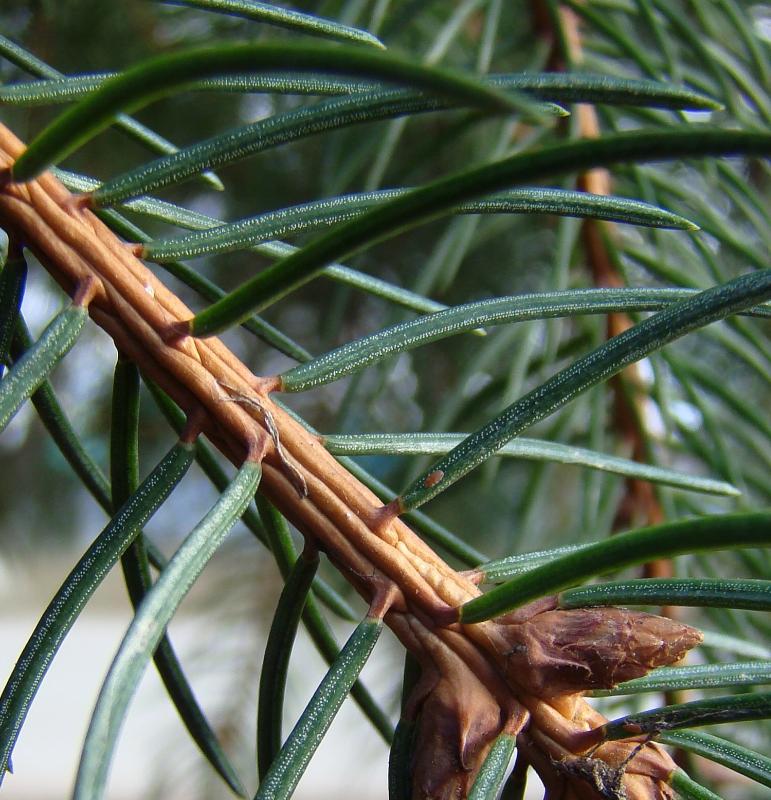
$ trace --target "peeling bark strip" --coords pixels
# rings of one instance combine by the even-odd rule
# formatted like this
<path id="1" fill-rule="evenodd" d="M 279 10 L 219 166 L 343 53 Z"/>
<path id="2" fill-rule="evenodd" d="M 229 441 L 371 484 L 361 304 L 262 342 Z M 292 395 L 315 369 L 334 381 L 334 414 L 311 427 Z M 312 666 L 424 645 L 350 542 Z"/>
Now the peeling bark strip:
<path id="1" fill-rule="evenodd" d="M 180 405 L 193 423 L 237 466 L 250 454 L 262 454 L 263 477 L 260 489 L 305 536 L 324 552 L 419 661 L 423 673 L 404 713 L 419 718 L 414 769 L 414 798 L 465 798 L 493 741 L 501 732 L 520 734 L 518 743 L 558 798 L 653 800 L 672 796 L 667 781 L 676 766 L 658 746 L 637 741 L 601 742 L 597 735 L 605 720 L 581 696 L 587 688 L 605 688 L 679 659 L 702 638 L 695 630 L 660 617 L 613 608 L 557 610 L 554 598 L 545 598 L 496 620 L 460 626 L 456 608 L 481 594 L 475 584 L 445 563 L 381 501 L 326 452 L 319 440 L 273 403 L 268 395 L 279 385 L 274 377 L 256 377 L 217 339 L 198 340 L 178 334 L 193 313 L 150 272 L 115 235 L 48 173 L 34 181 L 0 185 L 0 222 L 16 245 L 28 246 L 69 294 L 81 298 L 92 318 L 112 336 L 118 348 Z M 24 146 L 0 124 L 0 170 L 6 173 Z"/>

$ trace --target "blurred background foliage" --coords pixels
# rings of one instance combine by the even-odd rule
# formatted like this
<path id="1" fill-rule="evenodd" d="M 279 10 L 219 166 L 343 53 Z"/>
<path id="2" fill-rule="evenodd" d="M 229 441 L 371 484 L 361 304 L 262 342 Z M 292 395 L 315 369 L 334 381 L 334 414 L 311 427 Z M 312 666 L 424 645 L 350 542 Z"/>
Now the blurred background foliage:
<path id="1" fill-rule="evenodd" d="M 602 130 L 707 121 L 727 127 L 762 128 L 771 120 L 771 104 L 766 93 L 771 5 L 740 0 L 603 0 L 567 3 L 581 19 L 581 59 L 561 45 L 556 2 L 331 0 L 293 4 L 298 8 L 369 29 L 393 49 L 426 62 L 481 72 L 537 71 L 564 67 L 618 76 L 650 77 L 688 85 L 724 103 L 722 112 L 688 112 L 597 106 Z M 597 387 L 538 425 L 529 434 L 729 481 L 742 492 L 739 497 L 721 497 L 656 486 L 653 502 L 663 518 L 763 507 L 771 491 L 768 321 L 743 320 L 717 324 L 644 361 L 631 381 Z M 217 170 L 228 191 L 219 193 L 196 179 L 159 192 L 159 196 L 225 221 L 345 192 L 394 186 L 417 186 L 447 173 L 531 146 L 583 136 L 579 113 L 544 127 L 458 110 L 354 126 L 297 141 Z M 455 337 L 386 360 L 356 376 L 286 400 L 314 427 L 328 433 L 473 430 L 573 358 L 600 344 L 607 336 L 606 318 L 598 316 L 523 323 Z M 766 264 L 769 241 L 768 164 L 738 159 L 620 167 L 613 171 L 613 193 L 659 204 L 699 224 L 699 233 L 616 225 L 601 232 L 613 275 L 629 285 L 705 287 Z M 506 294 L 595 285 L 599 278 L 582 221 L 545 215 L 453 216 L 401 235 L 351 260 L 350 265 L 449 305 Z M 495 458 L 431 503 L 430 514 L 490 557 L 601 538 L 618 529 L 652 521 L 624 478 L 567 465 Z M 64 74 L 114 70 L 182 45 L 296 35 L 226 15 L 150 2 L 108 3 L 98 0 L 3 0 L 0 31 Z M 0 523 L 3 557 L 9 564 L 44 547 L 49 554 L 90 540 L 103 517 L 27 407 L 0 441 L 0 473 L 17 479 L 0 481 Z M 266 311 L 265 318 L 315 355 L 415 314 L 321 277 Z M 181 147 L 231 127 L 317 101 L 310 97 L 217 92 L 177 94 L 138 112 L 136 117 Z M 107 470 L 110 382 L 115 352 L 103 333 L 91 325 L 52 381 L 93 457 Z M 102 180 L 148 160 L 142 147 L 113 128 L 62 165 Z M 215 495 L 198 476 L 148 530 L 168 552 Z M 244 585 L 232 577 L 262 569 L 252 539 L 241 531 L 219 557 L 226 586 L 209 586 L 223 615 L 243 619 L 231 595 Z M 757 613 L 713 609 L 688 613 L 688 621 L 753 642 L 767 641 L 768 625 Z M 678 559 L 678 573 L 769 574 L 766 554 L 743 553 Z M 226 289 L 237 286 L 269 260 L 250 251 L 201 258 L 193 265 Z M 256 374 L 276 374 L 293 362 L 239 329 L 223 337 Z M 61 302 L 61 295 L 41 269 L 32 269 L 23 311 L 36 334 Z M 359 459 L 370 472 L 398 491 L 430 462 L 415 457 L 373 456 Z M 142 465 L 148 470 L 172 441 L 167 425 L 146 395 L 142 412 Z M 0 107 L 3 121 L 26 141 L 60 111 L 56 106 Z M 0 82 L 5 84 L 33 77 L 0 58 Z M 636 442 L 617 411 L 624 397 L 640 416 L 632 422 Z M 249 604 L 270 613 L 273 594 L 249 589 Z M 195 309 L 202 303 L 188 288 L 164 273 L 163 278 Z M 771 743 L 760 724 L 748 736 L 758 751 Z M 173 228 L 135 217 L 150 233 L 169 235 Z M 232 706 L 234 728 L 248 724 Z M 396 682 L 391 680 L 390 706 L 396 708 Z M 553 185 L 575 188 L 575 175 Z M 327 577 L 343 590 L 346 585 L 331 570 Z M 245 673 L 259 666 L 242 658 Z M 233 686 L 244 677 L 233 670 Z"/>

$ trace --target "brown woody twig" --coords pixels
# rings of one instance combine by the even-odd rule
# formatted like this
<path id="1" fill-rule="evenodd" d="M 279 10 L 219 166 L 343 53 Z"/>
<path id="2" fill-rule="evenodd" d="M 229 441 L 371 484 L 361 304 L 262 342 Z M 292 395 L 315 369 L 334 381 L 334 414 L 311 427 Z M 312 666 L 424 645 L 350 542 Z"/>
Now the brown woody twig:
<path id="1" fill-rule="evenodd" d="M 319 440 L 272 401 L 269 394 L 278 386 L 276 377 L 256 377 L 216 338 L 201 340 L 180 334 L 192 315 L 189 309 L 146 268 L 125 244 L 48 173 L 26 184 L 0 183 L 0 225 L 32 251 L 68 293 L 88 309 L 92 318 L 113 338 L 119 350 L 174 399 L 188 416 L 190 437 L 201 432 L 235 464 L 258 457 L 264 466 L 261 490 L 303 534 L 328 557 L 420 662 L 422 674 L 406 708 L 408 716 L 419 717 L 414 766 L 415 798 L 465 798 L 487 751 L 499 733 L 520 734 L 520 746 L 561 798 L 609 798 L 655 800 L 671 796 L 667 781 L 676 766 L 659 746 L 635 741 L 601 742 L 597 732 L 605 721 L 581 696 L 586 689 L 606 687 L 677 660 L 701 639 L 695 630 L 660 617 L 617 609 L 559 610 L 549 597 L 497 619 L 471 625 L 458 624 L 458 607 L 481 594 L 475 583 L 450 567 L 397 516 L 395 505 L 385 506 L 325 450 Z M 6 174 L 24 146 L 0 124 L 0 168 Z"/>

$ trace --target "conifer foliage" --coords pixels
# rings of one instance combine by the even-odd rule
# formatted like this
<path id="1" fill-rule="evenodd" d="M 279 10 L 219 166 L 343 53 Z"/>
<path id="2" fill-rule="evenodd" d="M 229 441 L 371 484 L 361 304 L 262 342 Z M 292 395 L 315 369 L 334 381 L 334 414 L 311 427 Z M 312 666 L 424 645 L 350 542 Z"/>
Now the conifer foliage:
<path id="1" fill-rule="evenodd" d="M 207 769 L 222 778 L 222 791 L 269 800 L 291 797 L 347 696 L 390 747 L 388 793 L 391 800 L 520 798 L 537 775 L 548 800 L 643 800 L 760 797 L 771 788 L 768 621 L 771 602 L 769 439 L 771 272 L 768 262 L 769 61 L 765 5 L 737 0 L 517 0 L 318 2 L 292 8 L 250 0 L 183 0 L 110 5 L 81 0 L 61 6 L 18 3 L 0 13 L 0 225 L 5 237 L 0 290 L 0 431 L 30 402 L 50 440 L 108 518 L 42 613 L 0 696 L 0 779 L 11 785 L 11 756 L 39 687 L 66 636 L 107 573 L 120 568 L 134 612 L 100 690 L 85 738 L 72 796 L 80 800 L 104 798 L 123 720 L 152 661 Z M 281 576 L 260 670 L 234 676 L 252 686 L 258 712 L 250 769 L 198 701 L 166 630 L 182 601 L 222 545 L 239 520 L 253 535 L 237 558 L 274 561 Z M 111 402 L 91 412 L 109 420 L 107 472 L 56 391 L 56 375 L 76 368 L 68 353 L 96 325 L 108 334 L 117 352 Z M 143 530 L 160 507 L 175 508 L 194 462 L 217 490 L 217 499 L 171 554 Z M 293 646 L 303 627 L 330 667 L 292 730 L 283 725 Z M 404 647 L 404 675 L 397 697 L 359 680 L 386 626 Z M 46 274 L 54 280 L 63 307 L 35 337 L 26 326 L 25 284 Z M 162 424 L 171 447 L 145 475 L 139 453 L 154 453 Z M 3 503 L 29 491 L 4 470 Z M 331 625 L 350 630 L 340 647 Z"/>

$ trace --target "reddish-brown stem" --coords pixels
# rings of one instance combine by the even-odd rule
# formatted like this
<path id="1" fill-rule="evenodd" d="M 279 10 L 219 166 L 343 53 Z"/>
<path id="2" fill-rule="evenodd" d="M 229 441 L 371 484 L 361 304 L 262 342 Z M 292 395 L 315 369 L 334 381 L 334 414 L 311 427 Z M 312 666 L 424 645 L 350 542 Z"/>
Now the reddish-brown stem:
<path id="1" fill-rule="evenodd" d="M 24 184 L 0 184 L 0 224 L 31 250 L 62 286 L 113 339 L 120 352 L 172 397 L 189 418 L 182 439 L 191 444 L 201 432 L 237 466 L 247 460 L 262 462 L 261 490 L 306 538 L 307 547 L 322 550 L 370 605 L 371 616 L 384 619 L 420 663 L 423 675 L 407 707 L 420 716 L 414 778 L 417 797 L 464 796 L 495 737 L 504 731 L 517 735 L 532 717 L 529 735 L 549 760 L 583 752 L 588 730 L 601 726 L 603 719 L 582 698 L 583 689 L 609 685 L 611 676 L 629 677 L 673 660 L 698 641 L 697 633 L 663 619 L 613 609 L 591 611 L 591 636 L 581 633 L 586 610 L 558 611 L 549 597 L 498 620 L 469 625 L 458 623 L 458 607 L 481 594 L 476 582 L 448 565 L 399 518 L 402 508 L 398 499 L 385 505 L 327 452 L 318 438 L 271 400 L 270 394 L 281 387 L 276 377 L 257 377 L 217 338 L 199 340 L 188 334 L 192 312 L 78 199 L 74 199 L 53 176 L 47 174 Z M 640 791 L 628 794 L 629 800 L 650 800 L 667 797 L 657 775 L 673 767 L 665 754 L 648 745 L 645 758 L 634 758 L 635 764 L 651 761 Z M 0 169 L 6 174 L 24 146 L 0 124 Z M 629 754 L 618 742 L 599 747 L 599 759 L 609 758 Z M 635 643 L 643 635 L 652 655 Z M 605 642 L 603 655 L 597 655 L 597 641 Z"/>

